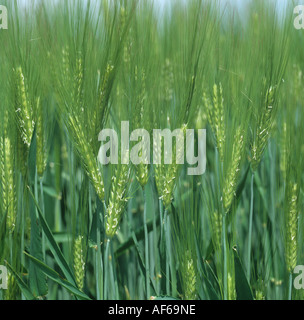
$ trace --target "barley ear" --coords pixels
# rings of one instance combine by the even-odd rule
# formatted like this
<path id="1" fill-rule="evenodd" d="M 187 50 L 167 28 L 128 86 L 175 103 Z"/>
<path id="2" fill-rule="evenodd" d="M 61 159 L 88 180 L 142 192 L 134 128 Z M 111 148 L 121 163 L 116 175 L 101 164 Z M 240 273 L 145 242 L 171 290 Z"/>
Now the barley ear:
<path id="1" fill-rule="evenodd" d="M 31 104 L 29 100 L 28 91 L 26 81 L 21 67 L 19 67 L 15 70 L 16 90 L 16 101 L 15 110 L 20 131 L 21 131 L 21 136 L 24 143 L 29 148 L 30 146 L 34 130 L 33 110 L 32 109 Z"/>
<path id="2" fill-rule="evenodd" d="M 41 105 L 40 97 L 37 98 L 36 109 L 36 160 L 37 172 L 39 177 L 42 177 L 46 168 L 46 150 L 45 146 L 46 144 L 45 140 L 44 127 L 44 118 L 42 104 Z"/>
<path id="3" fill-rule="evenodd" d="M 197 293 L 197 275 L 195 263 L 194 264 L 195 259 L 193 259 L 192 255 L 190 250 L 186 250 L 184 258 L 182 262 L 182 271 L 181 269 L 182 274 L 184 290 L 184 299 L 187 300 L 195 300 L 198 298 Z"/>
<path id="4" fill-rule="evenodd" d="M 84 286 L 85 270 L 85 266 L 83 248 L 83 237 L 79 235 L 75 240 L 74 243 L 74 267 L 75 277 L 76 283 L 80 291 L 81 290 L 82 291 Z"/>
<path id="5" fill-rule="evenodd" d="M 119 227 L 119 224 L 123 214 L 127 200 L 127 193 L 130 182 L 131 170 L 129 165 L 121 164 L 116 167 L 115 173 L 112 178 L 111 188 L 110 195 L 109 203 L 107 208 L 106 217 L 106 233 L 107 237 L 112 238 L 116 233 Z"/>
<path id="6" fill-rule="evenodd" d="M 259 290 L 257 290 L 255 296 L 255 300 L 265 300 L 265 297 L 263 292 Z"/>
<path id="7" fill-rule="evenodd" d="M 1 179 L 2 211 L 7 213 L 6 222 L 6 226 L 10 233 L 14 232 L 16 222 L 17 210 L 17 201 L 15 187 L 14 164 L 14 156 L 11 141 L 8 137 L 0 137 L 1 151 Z"/>
<path id="8" fill-rule="evenodd" d="M 172 163 L 173 164 L 164 165 L 162 169 L 163 173 L 165 174 L 163 180 L 162 192 L 161 197 L 163 201 L 165 208 L 169 208 L 173 200 L 173 195 L 178 179 L 181 166 L 179 163 L 183 155 L 183 150 L 184 146 L 182 143 L 177 146 L 176 142 L 173 146 L 172 150 L 172 154 L 174 157 Z M 184 137 L 185 135 L 187 127 L 185 123 L 182 128 L 182 131 Z"/>
<path id="9" fill-rule="evenodd" d="M 7 283 L 7 290 L 5 290 L 5 294 L 4 295 L 5 300 L 9 301 L 13 301 L 18 299 L 18 286 L 14 276 L 13 277 L 12 273 L 8 272 Z"/>
<path id="10" fill-rule="evenodd" d="M 68 119 L 66 121 L 68 127 L 71 132 L 74 141 L 74 145 L 77 151 L 87 175 L 88 175 L 89 179 L 95 190 L 100 200 L 104 200 L 104 185 L 101 172 L 99 168 L 97 160 L 94 155 L 94 153 L 87 140 L 84 132 L 84 128 L 82 123 L 77 115 L 74 113 L 68 115 Z"/>
<path id="11" fill-rule="evenodd" d="M 148 182 L 149 178 L 149 166 L 147 163 L 148 158 L 147 157 L 146 150 L 144 147 L 141 151 L 141 156 L 143 160 L 142 162 L 135 166 L 135 172 L 137 181 L 138 181 L 143 189 Z"/>
<path id="12" fill-rule="evenodd" d="M 286 197 L 287 205 L 285 210 L 286 218 L 286 229 L 285 250 L 286 264 L 288 272 L 292 273 L 297 263 L 297 257 L 298 241 L 297 237 L 298 231 L 298 218 L 299 214 L 298 209 L 298 205 L 299 189 L 297 184 L 289 183 L 287 187 L 286 193 Z"/>
<path id="13" fill-rule="evenodd" d="M 214 211 L 211 217 L 211 221 L 212 233 L 214 245 L 216 248 L 220 248 L 222 243 L 222 217 L 221 213 L 217 212 L 219 211 L 217 210 L 215 211 Z"/>
<path id="14" fill-rule="evenodd" d="M 213 91 L 214 115 L 215 119 L 216 137 L 217 141 L 217 145 L 219 152 L 220 158 L 223 163 L 224 159 L 224 155 L 225 133 L 225 123 L 224 106 L 223 91 L 221 83 L 218 85 L 214 84 Z"/>
<path id="15" fill-rule="evenodd" d="M 244 134 L 242 128 L 238 127 L 235 134 L 233 146 L 231 159 L 224 182 L 223 193 L 223 205 L 226 213 L 228 212 L 231 206 L 236 193 L 238 179 L 240 171 L 240 167 L 242 159 L 243 152 L 244 146 Z"/>
<path id="16" fill-rule="evenodd" d="M 223 89 L 221 83 L 218 85 L 214 84 L 213 88 L 213 92 L 212 99 L 208 98 L 204 90 L 202 100 L 203 100 L 203 104 L 205 108 L 207 116 L 207 119 L 214 134 L 218 151 L 219 153 L 221 163 L 224 161 L 224 150 L 226 137 L 225 120 L 224 102 L 223 95 Z"/>

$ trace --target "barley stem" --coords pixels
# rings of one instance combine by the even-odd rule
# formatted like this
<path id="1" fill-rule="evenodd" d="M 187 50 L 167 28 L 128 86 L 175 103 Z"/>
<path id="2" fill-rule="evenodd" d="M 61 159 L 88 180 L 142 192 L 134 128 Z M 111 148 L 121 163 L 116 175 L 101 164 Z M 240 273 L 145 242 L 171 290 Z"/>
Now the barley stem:
<path id="1" fill-rule="evenodd" d="M 288 300 L 292 300 L 292 274 L 290 271 L 288 281 Z"/>
<path id="2" fill-rule="evenodd" d="M 104 240 L 106 241 L 104 257 L 104 292 L 104 300 L 106 300 L 109 298 L 108 295 L 108 281 L 109 263 L 109 254 L 110 240 L 108 239 Z"/>
<path id="3" fill-rule="evenodd" d="M 43 185 L 42 178 L 40 178 L 40 197 L 41 205 L 40 207 L 43 214 L 44 216 L 45 214 L 45 209 L 44 198 Z M 46 234 L 42 233 L 42 242 L 43 256 L 45 262 L 45 235 Z"/>
<path id="4" fill-rule="evenodd" d="M 247 257 L 247 278 L 250 283 L 250 275 L 251 257 L 251 253 L 252 237 L 252 233 L 253 215 L 253 211 L 254 193 L 254 172 L 252 172 L 251 181 L 251 195 L 250 208 L 250 212 L 248 234 L 248 238 Z"/>
<path id="5" fill-rule="evenodd" d="M 159 295 L 160 287 L 160 278 L 159 280 L 160 274 L 160 269 L 161 271 L 159 259 L 158 242 L 157 231 L 158 233 L 157 226 L 157 216 L 155 213 L 153 216 L 153 239 L 154 251 L 155 269 L 156 294 Z"/>
<path id="6" fill-rule="evenodd" d="M 224 300 L 227 300 L 228 298 L 228 265 L 227 250 L 226 235 L 227 231 L 226 228 L 227 216 L 225 212 L 223 215 L 223 226 L 222 230 L 223 248 L 223 286 Z"/>
<path id="7" fill-rule="evenodd" d="M 168 213 L 167 209 L 165 209 L 164 216 L 164 223 L 165 241 L 165 255 L 166 263 L 165 261 L 166 269 L 166 293 L 169 297 L 170 295 L 170 275 L 169 258 L 169 250 L 168 252 L 169 246 L 169 238 L 168 225 L 168 221 L 167 216 L 168 218 Z"/>
<path id="8" fill-rule="evenodd" d="M 145 257 L 146 277 L 146 291 L 147 299 L 150 299 L 151 294 L 150 291 L 150 270 L 149 251 L 149 238 L 147 224 L 147 203 L 146 194 L 146 190 L 144 187 L 143 191 L 144 197 L 144 224 L 145 244 Z"/>
<path id="9" fill-rule="evenodd" d="M 104 279 L 104 274 L 105 270 L 102 258 L 101 251 L 101 223 L 99 215 L 99 210 L 100 200 L 98 200 L 98 205 L 97 212 L 94 214 L 97 214 L 96 233 L 97 248 L 96 253 L 95 259 L 96 279 L 96 290 L 97 300 L 101 300 L 105 299 L 105 296 L 104 281 L 106 277 Z M 103 256 L 106 261 L 105 257 L 107 256 Z"/>

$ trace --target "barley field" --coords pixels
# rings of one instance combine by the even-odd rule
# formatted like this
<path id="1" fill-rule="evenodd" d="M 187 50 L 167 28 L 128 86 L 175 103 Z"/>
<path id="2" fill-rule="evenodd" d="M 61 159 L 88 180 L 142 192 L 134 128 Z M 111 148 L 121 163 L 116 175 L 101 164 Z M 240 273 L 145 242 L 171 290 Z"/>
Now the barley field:
<path id="1" fill-rule="evenodd" d="M 304 300 L 304 219 L 303 215 L 304 151 L 304 31 L 294 27 L 294 4 L 291 0 L 285 11 L 278 10 L 279 1 L 248 1 L 240 10 L 225 1 L 191 0 L 166 0 L 164 7 L 154 0 L 28 1 L 2 0 L 0 4 L 7 7 L 8 29 L 0 29 L 0 263 L 7 271 L 0 290 L 0 300 Z M 151 162 L 155 145 L 152 132 L 157 129 L 181 129 L 183 137 L 189 129 L 195 129 L 193 152 L 198 152 L 199 130 L 206 129 L 206 171 L 201 175 L 188 175 L 192 164 L 175 162 L 168 164 Z M 101 146 L 100 131 L 113 128 L 118 134 L 118 163 L 102 164 L 99 157 Z M 122 122 L 128 122 L 130 131 L 144 128 L 151 136 L 150 150 L 135 148 L 144 137 L 129 142 L 129 149 L 120 147 L 129 137 L 121 134 Z M 129 158 L 131 150 L 142 160 L 137 164 L 122 160 Z M 172 139 L 172 148 L 175 161 L 179 151 L 177 139 Z M 163 141 L 159 150 L 163 158 L 167 152 Z"/>

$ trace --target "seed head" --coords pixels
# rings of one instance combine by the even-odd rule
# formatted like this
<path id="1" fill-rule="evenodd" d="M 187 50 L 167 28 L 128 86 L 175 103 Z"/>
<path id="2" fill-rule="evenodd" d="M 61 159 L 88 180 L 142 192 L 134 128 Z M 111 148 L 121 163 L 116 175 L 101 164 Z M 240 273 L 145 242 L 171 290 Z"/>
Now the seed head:
<path id="1" fill-rule="evenodd" d="M 226 212 L 228 212 L 234 199 L 237 187 L 238 178 L 240 171 L 240 166 L 242 158 L 244 146 L 244 134 L 242 128 L 238 127 L 234 138 L 234 142 L 232 152 L 231 162 L 230 162 L 224 183 L 223 192 L 223 205 Z"/>
<path id="2" fill-rule="evenodd" d="M 297 255 L 298 241 L 297 237 L 298 231 L 298 218 L 299 214 L 298 209 L 298 203 L 299 189 L 296 183 L 292 184 L 290 183 L 287 188 L 286 193 L 287 206 L 286 207 L 286 230 L 285 249 L 286 263 L 288 272 L 292 273 L 297 263 Z"/>
<path id="3" fill-rule="evenodd" d="M 120 221 L 122 217 L 125 207 L 127 200 L 127 193 L 130 182 L 131 169 L 129 165 L 122 164 L 118 165 L 112 178 L 110 197 L 109 203 L 107 208 L 106 219 L 106 234 L 110 239 L 115 235 L 118 229 Z"/>

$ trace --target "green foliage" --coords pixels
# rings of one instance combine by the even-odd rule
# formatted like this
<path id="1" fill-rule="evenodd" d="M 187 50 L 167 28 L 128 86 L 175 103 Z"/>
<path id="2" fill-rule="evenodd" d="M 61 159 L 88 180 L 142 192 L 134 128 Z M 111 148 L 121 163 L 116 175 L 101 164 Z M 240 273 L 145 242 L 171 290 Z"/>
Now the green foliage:
<path id="1" fill-rule="evenodd" d="M 208 0 L 169 1 L 160 14 L 155 1 L 109 1 L 39 1 L 21 8 L 19 1 L 3 1 L 9 10 L 8 30 L 0 30 L 0 61 L 2 76 L 0 80 L 0 265 L 7 265 L 9 272 L 9 289 L 0 298 L 13 300 L 124 299 L 176 300 L 181 299 L 224 299 L 229 300 L 300 299 L 302 295 L 290 286 L 294 267 L 304 261 L 303 194 L 304 117 L 303 35 L 292 27 L 292 4 L 287 6 L 285 16 L 279 18 L 271 1 L 252 1 L 244 6 L 242 15 L 227 8 L 223 12 L 220 2 Z M 187 176 L 187 165 L 175 163 L 181 151 L 173 137 L 173 164 L 164 164 L 165 151 L 163 139 L 157 151 L 152 129 L 181 129 L 185 139 L 188 128 L 207 129 L 207 169 L 203 176 Z M 101 165 L 97 157 L 102 142 L 98 140 L 101 129 L 111 128 L 120 133 L 122 121 L 129 121 L 131 130 L 143 128 L 151 135 L 150 151 L 137 149 L 142 162 L 138 164 L 122 164 L 121 160 L 129 157 L 129 151 L 123 152 L 118 145 L 119 164 Z M 162 164 L 151 163 L 154 150 L 162 155 Z M 139 140 L 130 143 L 130 148 L 147 141 Z"/>

